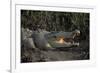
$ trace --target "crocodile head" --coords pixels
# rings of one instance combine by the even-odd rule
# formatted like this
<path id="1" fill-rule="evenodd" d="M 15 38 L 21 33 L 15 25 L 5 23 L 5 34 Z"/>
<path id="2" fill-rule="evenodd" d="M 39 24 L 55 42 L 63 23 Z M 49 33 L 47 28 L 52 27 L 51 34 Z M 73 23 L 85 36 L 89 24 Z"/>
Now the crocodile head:
<path id="1" fill-rule="evenodd" d="M 50 37 L 48 38 L 47 39 L 51 46 L 56 47 L 66 47 L 79 46 L 79 42 L 77 41 L 80 39 L 78 39 L 80 35 L 80 31 L 78 30 L 74 30 L 76 31 L 68 32 L 64 32 L 62 31 L 51 33 L 48 35 Z"/>

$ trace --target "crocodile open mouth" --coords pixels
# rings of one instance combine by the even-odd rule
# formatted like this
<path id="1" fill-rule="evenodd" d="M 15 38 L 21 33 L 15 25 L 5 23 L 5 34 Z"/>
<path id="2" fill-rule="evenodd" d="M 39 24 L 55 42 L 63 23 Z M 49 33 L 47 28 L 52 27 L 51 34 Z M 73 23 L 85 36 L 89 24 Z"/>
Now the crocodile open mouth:
<path id="1" fill-rule="evenodd" d="M 49 41 L 49 43 L 52 47 L 56 48 L 60 48 L 63 47 L 61 48 L 66 47 L 78 47 L 79 45 L 79 39 L 75 37 L 74 39 L 70 38 L 60 38 L 57 40 L 53 41 Z"/>
<path id="2" fill-rule="evenodd" d="M 79 41 L 80 37 L 79 39 L 79 33 L 78 36 L 73 37 L 75 38 L 64 38 L 63 40 L 67 43 L 69 43 L 73 45 L 74 46 L 79 46 Z"/>

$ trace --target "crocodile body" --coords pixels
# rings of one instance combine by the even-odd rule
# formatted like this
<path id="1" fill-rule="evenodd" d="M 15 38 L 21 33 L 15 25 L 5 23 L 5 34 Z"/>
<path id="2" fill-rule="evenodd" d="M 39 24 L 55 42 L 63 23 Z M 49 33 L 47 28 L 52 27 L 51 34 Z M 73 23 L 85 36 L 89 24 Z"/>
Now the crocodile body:
<path id="1" fill-rule="evenodd" d="M 34 31 L 27 29 L 26 32 L 24 28 L 22 28 L 21 33 L 22 31 L 21 38 L 21 42 L 22 40 L 21 44 L 25 46 L 25 48 L 29 48 L 27 47 L 31 48 L 35 48 L 36 46 L 36 48 L 45 49 L 52 49 L 62 47 L 68 47 L 79 46 L 79 43 L 75 43 L 74 40 L 74 38 L 78 35 L 76 34 L 80 34 L 80 32 L 81 31 L 77 30 L 70 32 L 59 31 L 55 32 L 57 31 L 49 32 L 45 30 L 38 29 L 37 31 Z M 63 39 L 63 43 L 59 43 L 59 41 L 62 37 Z"/>

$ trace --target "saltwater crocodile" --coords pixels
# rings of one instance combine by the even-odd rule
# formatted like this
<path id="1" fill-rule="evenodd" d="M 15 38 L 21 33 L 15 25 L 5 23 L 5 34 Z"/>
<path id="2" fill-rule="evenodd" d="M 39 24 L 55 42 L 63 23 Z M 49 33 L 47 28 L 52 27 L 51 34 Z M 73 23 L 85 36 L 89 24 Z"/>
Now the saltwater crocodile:
<path id="1" fill-rule="evenodd" d="M 21 33 L 22 31 L 21 38 L 21 42 L 22 40 L 21 44 L 25 46 L 24 48 L 29 48 L 27 47 L 31 48 L 35 48 L 46 49 L 53 49 L 61 47 L 68 47 L 79 46 L 79 42 L 75 42 L 74 39 L 77 37 L 75 36 L 79 36 L 80 35 L 80 31 L 79 30 L 75 30 L 71 32 L 58 31 L 56 32 L 57 31 L 49 32 L 48 31 L 39 29 L 35 31 L 29 30 L 29 28 L 26 32 L 24 28 L 22 28 Z"/>

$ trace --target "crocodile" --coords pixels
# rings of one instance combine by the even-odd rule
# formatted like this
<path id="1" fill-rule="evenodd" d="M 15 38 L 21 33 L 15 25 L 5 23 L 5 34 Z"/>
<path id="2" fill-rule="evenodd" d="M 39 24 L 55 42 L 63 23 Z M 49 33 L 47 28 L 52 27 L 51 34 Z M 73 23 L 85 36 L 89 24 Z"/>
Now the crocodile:
<path id="1" fill-rule="evenodd" d="M 27 29 L 27 30 L 23 28 L 21 30 L 21 41 L 22 47 L 24 44 L 24 48 L 32 48 L 47 49 L 53 49 L 63 47 L 68 47 L 79 46 L 79 42 L 75 42 L 75 40 L 74 39 L 78 36 L 80 35 L 80 31 L 79 30 L 75 30 L 71 32 L 57 31 L 52 31 L 52 32 L 40 29 L 39 29 L 35 31 Z"/>

